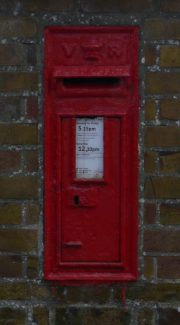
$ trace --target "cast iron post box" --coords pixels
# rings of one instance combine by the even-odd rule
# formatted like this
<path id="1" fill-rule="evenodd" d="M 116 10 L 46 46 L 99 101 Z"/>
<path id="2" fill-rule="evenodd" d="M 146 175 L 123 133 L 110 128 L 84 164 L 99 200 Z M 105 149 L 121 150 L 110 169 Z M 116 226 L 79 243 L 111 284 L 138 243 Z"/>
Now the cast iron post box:
<path id="1" fill-rule="evenodd" d="M 92 283 L 110 283 L 120 281 L 128 281 L 137 279 L 137 168 L 138 116 L 139 99 L 138 94 L 138 27 L 47 27 L 45 33 L 45 152 L 44 156 L 45 164 L 45 195 L 44 199 L 45 215 L 45 278 L 54 281 L 59 281 L 63 284 Z"/>

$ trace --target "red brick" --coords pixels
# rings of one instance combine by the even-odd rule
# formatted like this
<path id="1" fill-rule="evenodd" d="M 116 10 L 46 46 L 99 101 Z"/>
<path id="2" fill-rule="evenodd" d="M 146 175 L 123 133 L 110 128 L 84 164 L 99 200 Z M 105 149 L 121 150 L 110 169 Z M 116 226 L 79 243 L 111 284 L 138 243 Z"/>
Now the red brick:
<path id="1" fill-rule="evenodd" d="M 163 67 L 180 67 L 180 48 L 177 46 L 171 46 L 167 45 L 165 46 L 161 46 L 160 53 L 160 65 Z"/>
<path id="2" fill-rule="evenodd" d="M 37 144 L 38 138 L 38 132 L 37 125 L 35 124 L 0 124 L 0 144 L 20 145 L 32 144 Z"/>
<path id="3" fill-rule="evenodd" d="M 165 308 L 158 310 L 159 314 L 159 318 L 158 323 L 160 325 L 179 325 L 180 323 L 180 315 L 179 310 L 171 308 L 169 308 L 163 309 Z"/>
<path id="4" fill-rule="evenodd" d="M 161 256 L 163 257 L 158 257 L 157 262 L 158 260 L 158 277 L 160 278 L 167 279 L 165 278 L 174 279 L 179 279 L 180 277 L 180 257 L 170 256 Z"/>
<path id="5" fill-rule="evenodd" d="M 170 39 L 175 40 L 179 40 L 180 36 L 180 20 L 177 19 L 171 20 L 163 18 L 161 19 L 148 19 L 145 21 L 144 32 L 144 36 L 145 40 L 166 40 Z"/>
<path id="6" fill-rule="evenodd" d="M 180 128 L 176 126 L 150 126 L 152 127 L 147 127 L 145 130 L 145 146 L 148 147 L 161 147 L 166 148 L 164 147 L 180 146 Z"/>
<path id="7" fill-rule="evenodd" d="M 149 11 L 153 10 L 155 3 L 155 1 L 151 0 L 138 0 L 134 1 L 130 0 L 124 1 L 113 0 L 109 1 L 97 0 L 83 0 L 81 1 L 82 5 L 82 8 L 84 11 L 91 12 L 91 11 L 96 12 L 115 12 L 128 13 Z"/>
<path id="8" fill-rule="evenodd" d="M 160 158 L 160 171 L 163 173 L 179 173 L 180 171 L 180 152 L 168 152 L 164 153 L 161 153 Z"/>
<path id="9" fill-rule="evenodd" d="M 38 152 L 36 151 L 27 151 L 26 155 L 27 161 L 27 170 L 31 172 L 37 172 L 38 170 Z"/>
<path id="10" fill-rule="evenodd" d="M 161 176 L 163 177 L 157 176 L 153 176 L 155 177 L 149 177 L 146 179 L 145 186 L 145 198 L 152 199 L 179 199 L 180 195 L 180 178 L 168 176 Z"/>
<path id="11" fill-rule="evenodd" d="M 15 256 L 0 256 L 0 276 L 3 277 L 20 277 L 22 274 L 22 262 L 21 257 Z M 0 320 L 1 322 L 1 318 Z"/>
<path id="12" fill-rule="evenodd" d="M 37 248 L 37 233 L 35 230 L 19 229 L 0 229 L 0 235 L 1 251 L 6 252 L 27 252 L 38 249 Z"/>
<path id="13" fill-rule="evenodd" d="M 14 151 L 8 151 L 2 150 L 4 151 L 0 151 L 0 170 L 1 172 L 16 171 L 20 169 L 21 165 L 21 157 L 20 152 Z"/>
<path id="14" fill-rule="evenodd" d="M 160 117 L 161 119 L 178 120 L 179 122 L 180 118 L 180 100 L 173 100 L 165 99 L 161 101 L 160 106 Z"/>
<path id="15" fill-rule="evenodd" d="M 17 204 L 5 203 L 0 205 L 0 224 L 13 224 L 11 225 L 19 224 L 21 221 L 21 205 Z"/>
<path id="16" fill-rule="evenodd" d="M 0 198 L 3 199 L 31 199 L 37 199 L 38 197 L 38 181 L 36 177 L 32 176 L 18 176 L 8 177 L 2 176 L 0 179 L 1 186 L 0 189 Z"/>
<path id="17" fill-rule="evenodd" d="M 0 72 L 0 91 L 3 92 L 11 92 L 30 91 L 37 91 L 38 89 L 38 74 L 35 72 Z"/>
<path id="18" fill-rule="evenodd" d="M 36 97 L 30 97 L 28 98 L 27 99 L 27 110 L 26 117 L 29 119 L 37 119 L 38 115 L 38 98 Z"/>
<path id="19" fill-rule="evenodd" d="M 155 46 L 148 44 L 146 44 L 145 49 L 145 62 L 147 66 L 150 66 L 155 64 L 156 62 L 156 50 Z"/>
<path id="20" fill-rule="evenodd" d="M 160 208 L 160 222 L 165 225 L 179 225 L 180 223 L 180 205 L 176 204 L 172 205 L 172 204 L 170 205 L 166 204 L 162 204 Z"/>
<path id="21" fill-rule="evenodd" d="M 1 17 L 0 20 L 0 37 L 9 38 L 15 37 L 24 38 L 36 38 L 37 36 L 37 28 L 36 21 L 30 18 L 13 18 L 8 16 L 6 17 Z"/>
<path id="22" fill-rule="evenodd" d="M 149 72 L 147 73 L 146 84 L 146 92 L 149 94 L 170 94 L 179 93 L 180 75 L 180 73 L 172 72 Z"/>
<path id="23" fill-rule="evenodd" d="M 156 205 L 152 203 L 146 203 L 144 207 L 144 220 L 146 224 L 154 224 L 156 220 Z"/>
<path id="24" fill-rule="evenodd" d="M 179 241 L 180 232 L 179 230 L 175 230 L 167 229 L 159 230 L 155 229 L 157 230 L 146 230 L 144 234 L 144 250 L 147 252 L 169 252 L 179 252 L 180 250 L 180 239 Z"/>

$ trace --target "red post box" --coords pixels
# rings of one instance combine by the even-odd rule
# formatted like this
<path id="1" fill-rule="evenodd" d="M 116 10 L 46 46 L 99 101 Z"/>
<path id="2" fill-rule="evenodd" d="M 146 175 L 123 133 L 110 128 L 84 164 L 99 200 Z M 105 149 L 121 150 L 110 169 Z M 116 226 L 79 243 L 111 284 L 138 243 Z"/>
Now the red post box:
<path id="1" fill-rule="evenodd" d="M 45 150 L 44 154 L 45 168 L 45 194 L 44 198 L 45 216 L 45 279 L 59 281 L 63 284 L 96 283 L 110 283 L 120 281 L 128 281 L 137 279 L 137 173 L 138 113 L 139 102 L 138 89 L 138 27 L 47 27 L 45 33 Z"/>

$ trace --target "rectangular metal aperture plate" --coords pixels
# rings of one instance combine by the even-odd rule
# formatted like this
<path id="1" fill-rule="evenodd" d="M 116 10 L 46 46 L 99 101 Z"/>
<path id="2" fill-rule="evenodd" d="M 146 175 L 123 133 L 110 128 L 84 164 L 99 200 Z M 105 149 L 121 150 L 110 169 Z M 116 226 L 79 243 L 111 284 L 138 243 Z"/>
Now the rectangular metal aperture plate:
<path id="1" fill-rule="evenodd" d="M 77 118 L 76 121 L 76 179 L 102 179 L 104 174 L 104 122 L 102 117 L 97 117 L 95 118 Z"/>

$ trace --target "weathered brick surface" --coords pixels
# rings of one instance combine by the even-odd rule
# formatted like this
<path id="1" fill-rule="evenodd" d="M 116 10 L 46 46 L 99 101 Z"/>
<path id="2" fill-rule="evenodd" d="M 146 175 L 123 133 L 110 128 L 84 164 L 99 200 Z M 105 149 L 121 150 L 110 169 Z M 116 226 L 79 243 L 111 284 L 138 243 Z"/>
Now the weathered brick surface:
<path id="1" fill-rule="evenodd" d="M 3 92 L 13 92 L 32 91 L 37 91 L 38 89 L 38 74 L 35 72 L 0 72 L 0 91 Z"/>
<path id="2" fill-rule="evenodd" d="M 0 276 L 3 277 L 20 277 L 22 274 L 22 261 L 21 257 L 17 256 L 0 256 Z"/>
<path id="3" fill-rule="evenodd" d="M 33 282 L 30 286 L 29 291 L 30 289 L 30 296 L 32 299 L 45 300 L 50 298 L 50 287 L 45 286 L 45 284 L 33 284 Z"/>
<path id="4" fill-rule="evenodd" d="M 67 304 L 71 305 L 83 302 L 87 304 L 90 304 L 94 302 L 98 303 L 100 305 L 105 304 L 109 301 L 110 297 L 110 293 L 108 288 L 106 287 L 108 286 L 101 285 L 95 286 L 87 285 L 85 286 L 77 286 L 79 287 L 74 286 L 66 287 L 63 291 L 61 286 L 57 286 L 56 289 L 56 295 L 61 303 L 63 304 Z"/>
<path id="5" fill-rule="evenodd" d="M 158 261 L 157 274 L 159 278 L 163 278 L 163 279 L 167 278 L 172 279 L 179 279 L 180 277 L 180 257 L 170 256 L 160 256 L 162 257 L 158 257 Z"/>
<path id="6" fill-rule="evenodd" d="M 154 224 L 156 219 L 156 205 L 152 203 L 146 203 L 144 207 L 144 220 L 146 224 Z"/>
<path id="7" fill-rule="evenodd" d="M 17 252 L 37 250 L 37 231 L 33 230 L 21 229 L 0 229 L 0 239 L 1 245 L 0 250 L 4 252 Z"/>
<path id="8" fill-rule="evenodd" d="M 161 101 L 160 110 L 160 118 L 163 119 L 176 120 L 180 120 L 180 100 L 171 100 L 165 99 Z"/>
<path id="9" fill-rule="evenodd" d="M 145 118 L 147 121 L 152 120 L 154 120 L 156 116 L 156 104 L 154 100 L 147 100 L 145 104 Z"/>
<path id="10" fill-rule="evenodd" d="M 38 115 L 38 98 L 36 97 L 30 97 L 28 98 L 27 99 L 27 104 L 26 117 L 29 119 L 37 119 Z"/>
<path id="11" fill-rule="evenodd" d="M 180 20 L 176 19 L 172 20 L 173 19 L 162 19 L 157 18 L 153 19 L 147 19 L 145 22 L 144 30 L 145 32 L 144 38 L 147 40 L 169 40 L 167 39 L 178 40 L 180 37 Z"/>
<path id="12" fill-rule="evenodd" d="M 180 195 L 180 178 L 172 177 L 169 176 L 165 177 L 158 177 L 152 176 L 154 177 L 150 177 L 146 178 L 145 185 L 145 198 L 153 199 L 178 199 Z"/>
<path id="13" fill-rule="evenodd" d="M 29 293 L 29 286 L 27 283 L 23 282 L 24 283 L 6 282 L 0 283 L 0 299 L 15 300 L 23 300 L 28 299 L 30 298 Z"/>
<path id="14" fill-rule="evenodd" d="M 180 252 L 180 240 L 179 242 L 180 231 L 178 230 L 162 229 L 154 230 L 146 230 L 144 236 L 144 250 L 147 252 Z"/>
<path id="15" fill-rule="evenodd" d="M 36 301 L 42 299 L 48 299 L 49 297 L 49 290 L 44 286 L 46 285 L 42 286 L 41 285 L 28 283 L 24 281 L 22 282 L 9 282 L 5 281 L 2 283 L 0 283 L 0 299 L 13 300 L 17 300 L 21 301 L 26 300 L 24 301 L 35 299 Z"/>
<path id="16" fill-rule="evenodd" d="M 160 53 L 160 65 L 163 67 L 180 67 L 180 48 L 177 46 L 173 46 L 167 45 L 165 46 L 161 46 Z"/>
<path id="17" fill-rule="evenodd" d="M 4 151 L 0 151 L 0 172 L 4 172 L 13 171 L 19 170 L 21 166 L 21 157 L 20 152 L 14 151 L 6 151 L 2 150 Z"/>
<path id="18" fill-rule="evenodd" d="M 27 276 L 32 279 L 37 277 L 38 273 L 38 269 L 37 271 L 38 266 L 38 262 L 37 257 L 33 256 L 31 256 L 28 258 L 27 267 Z"/>
<path id="19" fill-rule="evenodd" d="M 37 134 L 38 134 L 37 125 L 35 124 L 0 124 L 0 144 L 9 144 L 16 145 L 37 144 L 38 139 Z"/>
<path id="20" fill-rule="evenodd" d="M 23 1 L 21 0 L 23 7 L 24 10 L 35 12 L 41 12 L 46 11 L 44 12 L 51 11 L 57 12 L 60 11 L 68 10 L 72 9 L 73 5 L 73 0 L 60 0 L 62 1 L 56 0 L 51 1 L 47 0 L 42 1 L 40 0 L 30 0 L 32 1 L 27 0 Z"/>
<path id="21" fill-rule="evenodd" d="M 14 44 L 2 44 L 4 45 L 0 45 L 0 65 L 8 65 L 12 66 L 25 65 L 35 65 L 36 63 L 36 57 L 37 53 L 36 52 L 36 48 L 34 45 Z"/>
<path id="22" fill-rule="evenodd" d="M 39 325 L 49 325 L 49 314 L 47 308 L 43 307 L 35 307 L 33 311 L 33 318 L 34 322 L 38 324 Z"/>
<path id="23" fill-rule="evenodd" d="M 1 0 L 0 3 L 0 11 L 1 15 L 3 13 L 7 13 L 12 14 L 12 12 L 16 10 L 17 5 L 16 0 Z"/>
<path id="24" fill-rule="evenodd" d="M 172 72 L 149 72 L 148 74 L 147 72 L 146 85 L 146 92 L 149 94 L 171 94 L 178 93 L 179 91 L 180 77 L 180 73 Z"/>
<path id="25" fill-rule="evenodd" d="M 39 213 L 39 205 L 34 203 L 30 204 L 28 204 L 26 208 L 26 220 L 27 224 L 34 224 L 38 223 Z"/>
<path id="26" fill-rule="evenodd" d="M 130 288 L 128 289 L 127 294 L 127 298 L 133 300 L 135 299 L 146 302 L 147 301 L 151 301 L 158 302 L 156 301 L 163 302 L 168 302 L 172 303 L 174 302 L 178 302 L 180 298 L 180 285 L 175 283 L 176 284 L 166 283 L 151 284 L 143 283 L 145 284 L 134 285 Z"/>
<path id="27" fill-rule="evenodd" d="M 147 66 L 150 66 L 155 64 L 156 62 L 156 47 L 154 45 L 146 44 L 145 49 L 145 62 Z"/>
<path id="28" fill-rule="evenodd" d="M 138 325 L 148 325 L 153 324 L 154 320 L 154 314 L 152 310 L 147 308 L 144 308 L 139 311 L 138 320 Z"/>
<path id="29" fill-rule="evenodd" d="M 143 270 L 145 278 L 150 279 L 155 277 L 155 264 L 154 259 L 155 258 L 151 257 L 148 256 L 144 258 L 144 270 Z"/>
<path id="30" fill-rule="evenodd" d="M 111 324 L 116 325 L 128 325 L 130 317 L 129 312 L 119 309 L 110 308 L 106 309 L 105 308 L 101 309 L 97 308 L 81 308 L 69 307 L 68 309 L 64 308 L 60 308 L 56 310 L 56 325 L 63 324 L 61 325 L 72 324 L 79 324 L 84 325 L 82 324 L 91 325 L 91 324 L 98 325 L 107 325 Z"/>
<path id="31" fill-rule="evenodd" d="M 23 105 L 23 99 L 19 97 L 10 97 L 6 98 L 0 98 L 0 118 L 1 122 L 6 122 L 14 120 L 19 120 L 21 117 L 21 112 Z"/>
<path id="32" fill-rule="evenodd" d="M 10 17 L 6 16 L 8 17 L 1 17 L 0 20 L 0 37 L 5 38 L 19 37 L 22 38 L 36 38 L 37 36 L 37 26 L 36 21 L 30 18 L 20 18 Z"/>
<path id="33" fill-rule="evenodd" d="M 176 204 L 172 205 L 174 204 L 169 205 L 167 204 L 162 204 L 160 208 L 160 222 L 165 225 L 179 225 L 180 223 L 180 205 Z"/>
<path id="34" fill-rule="evenodd" d="M 144 168 L 146 173 L 154 173 L 156 169 L 156 160 L 157 154 L 155 152 L 149 151 L 150 152 L 145 152 L 144 161 Z"/>
<path id="35" fill-rule="evenodd" d="M 81 3 L 82 9 L 86 11 L 90 11 L 107 12 L 114 12 L 118 11 L 123 13 L 136 12 L 141 12 L 145 11 L 152 10 L 154 9 L 155 1 L 153 0 L 138 0 L 134 1 L 130 0 L 124 1 L 113 0 L 104 2 L 103 0 L 82 0 Z"/>
<path id="36" fill-rule="evenodd" d="M 170 324 L 175 325 L 179 325 L 180 321 L 180 314 L 178 310 L 176 309 L 171 308 L 168 308 L 164 309 L 160 309 L 158 310 L 159 314 L 159 325 L 168 325 Z"/>
<path id="37" fill-rule="evenodd" d="M 25 325 L 26 315 L 24 310 L 20 310 L 7 307 L 4 307 L 0 308 L 0 325 Z"/>
<path id="38" fill-rule="evenodd" d="M 27 153 L 26 151 L 27 166 L 27 170 L 30 172 L 34 172 L 38 171 L 38 152 L 36 151 L 28 151 Z"/>
<path id="39" fill-rule="evenodd" d="M 18 204 L 9 204 L 5 203 L 0 205 L 0 224 L 13 224 L 11 225 L 19 224 L 21 221 L 21 206 Z"/>
<path id="40" fill-rule="evenodd" d="M 180 12 L 180 5 L 179 1 L 175 0 L 161 0 L 161 9 L 165 11 L 166 12 L 173 12 L 175 13 Z"/>
<path id="41" fill-rule="evenodd" d="M 165 152 L 160 155 L 160 169 L 162 173 L 179 173 L 180 171 L 180 152 Z"/>
<path id="42" fill-rule="evenodd" d="M 148 147 L 175 147 L 180 145 L 180 128 L 175 126 L 153 126 L 151 127 L 147 127 L 145 130 L 145 146 Z"/>
<path id="43" fill-rule="evenodd" d="M 10 178 L 7 176 L 2 176 L 0 179 L 1 184 L 0 191 L 0 198 L 3 199 L 22 199 L 20 200 L 27 199 L 37 199 L 38 197 L 38 181 L 36 177 L 32 176 L 14 176 Z"/>

